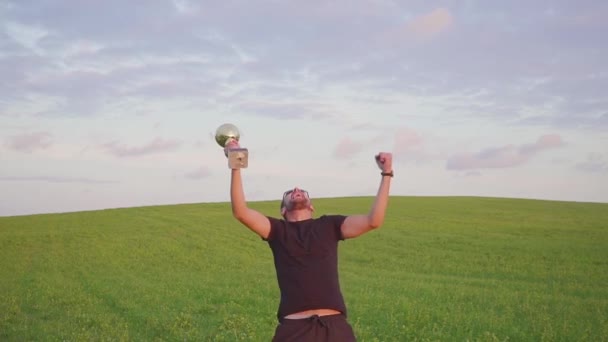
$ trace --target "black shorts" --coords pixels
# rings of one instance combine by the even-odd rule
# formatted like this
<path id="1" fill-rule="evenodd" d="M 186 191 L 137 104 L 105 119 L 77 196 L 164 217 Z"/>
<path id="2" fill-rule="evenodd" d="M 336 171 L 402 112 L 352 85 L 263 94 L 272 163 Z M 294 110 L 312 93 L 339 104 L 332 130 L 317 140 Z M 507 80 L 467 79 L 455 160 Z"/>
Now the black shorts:
<path id="1" fill-rule="evenodd" d="M 321 316 L 315 315 L 308 318 L 300 319 L 283 319 L 281 323 L 276 328 L 273 342 L 282 342 L 286 341 L 295 342 L 304 342 L 308 341 L 315 342 L 354 342 L 356 339 L 352 328 L 343 314 L 337 314 L 335 315 Z"/>

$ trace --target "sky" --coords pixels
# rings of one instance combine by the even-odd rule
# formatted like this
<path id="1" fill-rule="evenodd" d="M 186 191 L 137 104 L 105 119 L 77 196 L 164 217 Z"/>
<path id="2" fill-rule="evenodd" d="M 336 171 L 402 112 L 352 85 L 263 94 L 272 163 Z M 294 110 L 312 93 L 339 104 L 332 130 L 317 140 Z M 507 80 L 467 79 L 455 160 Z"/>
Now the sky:
<path id="1" fill-rule="evenodd" d="M 236 125 L 241 133 L 240 145 L 249 150 L 249 166 L 242 171 L 246 198 L 250 201 L 278 200 L 284 190 L 298 186 L 317 198 L 375 195 L 381 178 L 373 156 L 380 151 L 393 153 L 395 175 L 391 185 L 391 196 L 482 196 L 608 203 L 608 1 L 562 0 L 461 1 L 319 0 L 296 1 L 92 0 L 2 0 L 0 4 L 0 216 L 79 211 L 138 206 L 229 201 L 230 171 L 221 147 L 214 140 L 215 129 L 226 122 Z"/>

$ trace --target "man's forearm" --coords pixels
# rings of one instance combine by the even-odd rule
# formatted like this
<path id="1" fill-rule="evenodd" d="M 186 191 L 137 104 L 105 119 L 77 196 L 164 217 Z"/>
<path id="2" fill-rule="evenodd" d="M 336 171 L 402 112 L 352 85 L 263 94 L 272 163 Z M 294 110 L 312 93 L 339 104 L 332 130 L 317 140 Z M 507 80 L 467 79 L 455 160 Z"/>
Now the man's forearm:
<path id="1" fill-rule="evenodd" d="M 391 177 L 383 176 L 380 183 L 379 188 L 372 207 L 368 215 L 369 222 L 371 226 L 375 228 L 379 227 L 383 223 L 385 215 L 386 210 L 388 205 Z"/>
<path id="2" fill-rule="evenodd" d="M 241 172 L 240 169 L 231 169 L 231 186 L 230 190 L 232 210 L 234 216 L 237 217 L 244 212 L 247 208 L 242 182 Z"/>

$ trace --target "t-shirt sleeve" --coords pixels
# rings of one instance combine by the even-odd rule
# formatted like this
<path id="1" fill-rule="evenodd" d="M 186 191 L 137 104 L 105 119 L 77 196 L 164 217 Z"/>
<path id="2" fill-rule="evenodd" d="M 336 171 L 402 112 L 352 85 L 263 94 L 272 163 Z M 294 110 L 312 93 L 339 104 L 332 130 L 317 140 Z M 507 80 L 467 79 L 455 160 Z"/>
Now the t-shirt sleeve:
<path id="1" fill-rule="evenodd" d="M 268 217 L 271 226 L 269 234 L 267 238 L 262 238 L 262 240 L 267 241 L 271 241 L 276 239 L 281 233 L 282 221 L 273 217 L 266 216 Z"/>
<path id="2" fill-rule="evenodd" d="M 330 223 L 333 233 L 333 234 L 336 240 L 343 240 L 345 239 L 342 232 L 341 228 L 342 224 L 346 218 L 346 216 L 342 215 L 329 215 L 325 217 L 330 221 Z"/>

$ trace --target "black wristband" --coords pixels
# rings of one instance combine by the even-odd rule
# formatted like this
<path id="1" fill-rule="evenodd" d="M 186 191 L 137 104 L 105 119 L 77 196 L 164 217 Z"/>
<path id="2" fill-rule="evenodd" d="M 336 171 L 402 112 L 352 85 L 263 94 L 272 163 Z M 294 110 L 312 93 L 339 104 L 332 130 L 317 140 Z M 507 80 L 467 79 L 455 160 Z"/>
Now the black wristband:
<path id="1" fill-rule="evenodd" d="M 393 171 L 389 171 L 391 172 L 381 172 L 381 174 L 383 177 L 386 176 L 394 177 L 394 175 Z"/>

